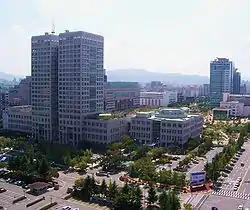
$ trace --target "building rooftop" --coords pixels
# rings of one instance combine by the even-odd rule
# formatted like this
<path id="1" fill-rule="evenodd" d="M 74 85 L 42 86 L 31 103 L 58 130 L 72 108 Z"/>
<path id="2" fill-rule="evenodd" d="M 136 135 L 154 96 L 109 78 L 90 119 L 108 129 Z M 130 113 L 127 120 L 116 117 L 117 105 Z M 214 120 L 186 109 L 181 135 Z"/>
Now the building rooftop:
<path id="1" fill-rule="evenodd" d="M 144 117 L 152 120 L 156 120 L 160 121 L 164 120 L 169 121 L 178 121 L 180 122 L 188 120 L 193 117 L 197 117 L 201 115 L 197 114 L 191 114 L 193 115 L 188 114 L 189 108 L 185 107 L 183 108 L 165 108 L 158 111 L 152 112 L 137 112 L 136 116 L 139 117 Z"/>
<path id="2" fill-rule="evenodd" d="M 229 96 L 238 97 L 250 97 L 250 95 L 248 94 L 229 94 Z"/>
<path id="3" fill-rule="evenodd" d="M 231 110 L 225 107 L 215 107 L 217 108 L 213 108 L 213 110 L 224 110 L 222 111 Z"/>
<path id="4" fill-rule="evenodd" d="M 22 106 L 17 106 L 9 107 L 8 110 L 12 112 L 31 112 L 32 110 L 32 106 L 30 105 L 24 105 Z"/>
<path id="5" fill-rule="evenodd" d="M 221 102 L 224 103 L 229 103 L 240 104 L 240 102 L 238 101 L 227 101 L 225 102 Z"/>
<path id="6" fill-rule="evenodd" d="M 38 189 L 38 190 L 42 188 L 49 187 L 49 184 L 45 182 L 37 182 L 33 183 L 29 185 L 28 184 L 29 188 L 34 189 Z"/>

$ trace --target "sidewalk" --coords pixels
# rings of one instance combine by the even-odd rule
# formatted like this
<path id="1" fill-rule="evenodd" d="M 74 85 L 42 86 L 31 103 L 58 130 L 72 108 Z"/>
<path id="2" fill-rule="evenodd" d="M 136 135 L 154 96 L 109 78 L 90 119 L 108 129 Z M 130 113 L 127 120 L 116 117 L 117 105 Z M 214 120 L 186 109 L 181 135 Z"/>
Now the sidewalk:
<path id="1" fill-rule="evenodd" d="M 105 210 L 109 210 L 109 208 L 105 206 L 103 206 L 97 205 L 99 204 L 85 202 L 73 199 L 74 198 L 70 198 L 69 200 L 68 198 L 68 201 L 76 204 L 84 206 L 89 207 L 92 209 L 98 209 L 98 210 L 100 209 Z"/>

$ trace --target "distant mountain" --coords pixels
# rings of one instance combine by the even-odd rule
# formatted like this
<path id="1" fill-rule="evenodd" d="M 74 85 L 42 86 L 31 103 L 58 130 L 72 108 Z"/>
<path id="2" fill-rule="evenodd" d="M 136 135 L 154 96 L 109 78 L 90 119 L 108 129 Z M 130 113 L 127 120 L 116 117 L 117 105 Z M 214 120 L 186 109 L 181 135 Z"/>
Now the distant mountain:
<path id="1" fill-rule="evenodd" d="M 113 70 L 107 71 L 108 81 L 136 81 L 142 83 L 146 83 L 152 81 L 161 81 L 167 84 L 186 84 L 184 85 L 191 84 L 205 84 L 209 83 L 209 79 L 207 76 L 191 75 L 187 75 L 171 73 L 162 73 L 152 72 L 140 69 L 121 69 L 119 70 Z"/>
<path id="2" fill-rule="evenodd" d="M 11 81 L 15 78 L 17 79 L 24 78 L 24 76 L 8 74 L 9 73 L 0 72 L 0 80 L 4 80 Z"/>

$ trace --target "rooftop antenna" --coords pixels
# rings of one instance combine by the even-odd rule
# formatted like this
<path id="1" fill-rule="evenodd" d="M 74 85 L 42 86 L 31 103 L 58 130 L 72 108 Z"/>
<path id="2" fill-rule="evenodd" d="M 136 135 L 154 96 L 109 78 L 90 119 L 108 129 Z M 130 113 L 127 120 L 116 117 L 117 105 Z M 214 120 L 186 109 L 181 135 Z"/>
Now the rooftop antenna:
<path id="1" fill-rule="evenodd" d="M 50 33 L 55 34 L 55 24 L 53 19 L 52 24 L 52 32 Z"/>

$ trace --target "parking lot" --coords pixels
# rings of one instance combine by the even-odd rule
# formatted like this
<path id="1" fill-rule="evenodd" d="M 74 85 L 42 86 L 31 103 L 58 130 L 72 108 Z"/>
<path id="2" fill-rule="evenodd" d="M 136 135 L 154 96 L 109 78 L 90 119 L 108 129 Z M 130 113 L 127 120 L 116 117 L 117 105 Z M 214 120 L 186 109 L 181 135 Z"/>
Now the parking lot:
<path id="1" fill-rule="evenodd" d="M 3 207 L 8 208 L 12 206 L 13 205 L 12 203 L 14 199 L 15 201 L 15 199 L 20 197 L 24 195 L 22 194 L 11 191 L 6 190 L 8 191 L 1 193 L 0 194 L 0 206 L 5 206 Z M 26 202 L 24 201 L 20 201 L 19 204 L 22 203 Z M 26 200 L 27 202 L 27 199 Z"/>
<path id="2" fill-rule="evenodd" d="M 24 188 L 11 184 L 4 182 L 0 182 L 0 188 L 3 188 L 7 190 L 6 192 L 0 193 L 0 206 L 2 206 L 6 209 L 8 210 L 27 209 L 26 206 L 27 204 L 36 200 L 39 198 L 45 197 L 45 199 L 40 202 L 33 205 L 28 208 L 30 210 L 35 210 L 39 209 L 48 204 L 52 202 L 57 202 L 58 204 L 50 209 L 62 209 L 62 207 L 67 206 L 71 206 L 72 210 L 77 209 L 86 210 L 101 209 L 105 209 L 95 204 L 90 204 L 77 201 L 76 201 L 72 199 L 68 200 L 64 200 L 62 197 L 58 197 L 58 195 L 53 193 L 57 191 L 49 191 L 39 196 L 35 196 L 24 192 Z M 18 202 L 15 204 L 12 203 L 15 199 L 20 197 L 24 195 L 27 197 L 25 200 Z"/>

